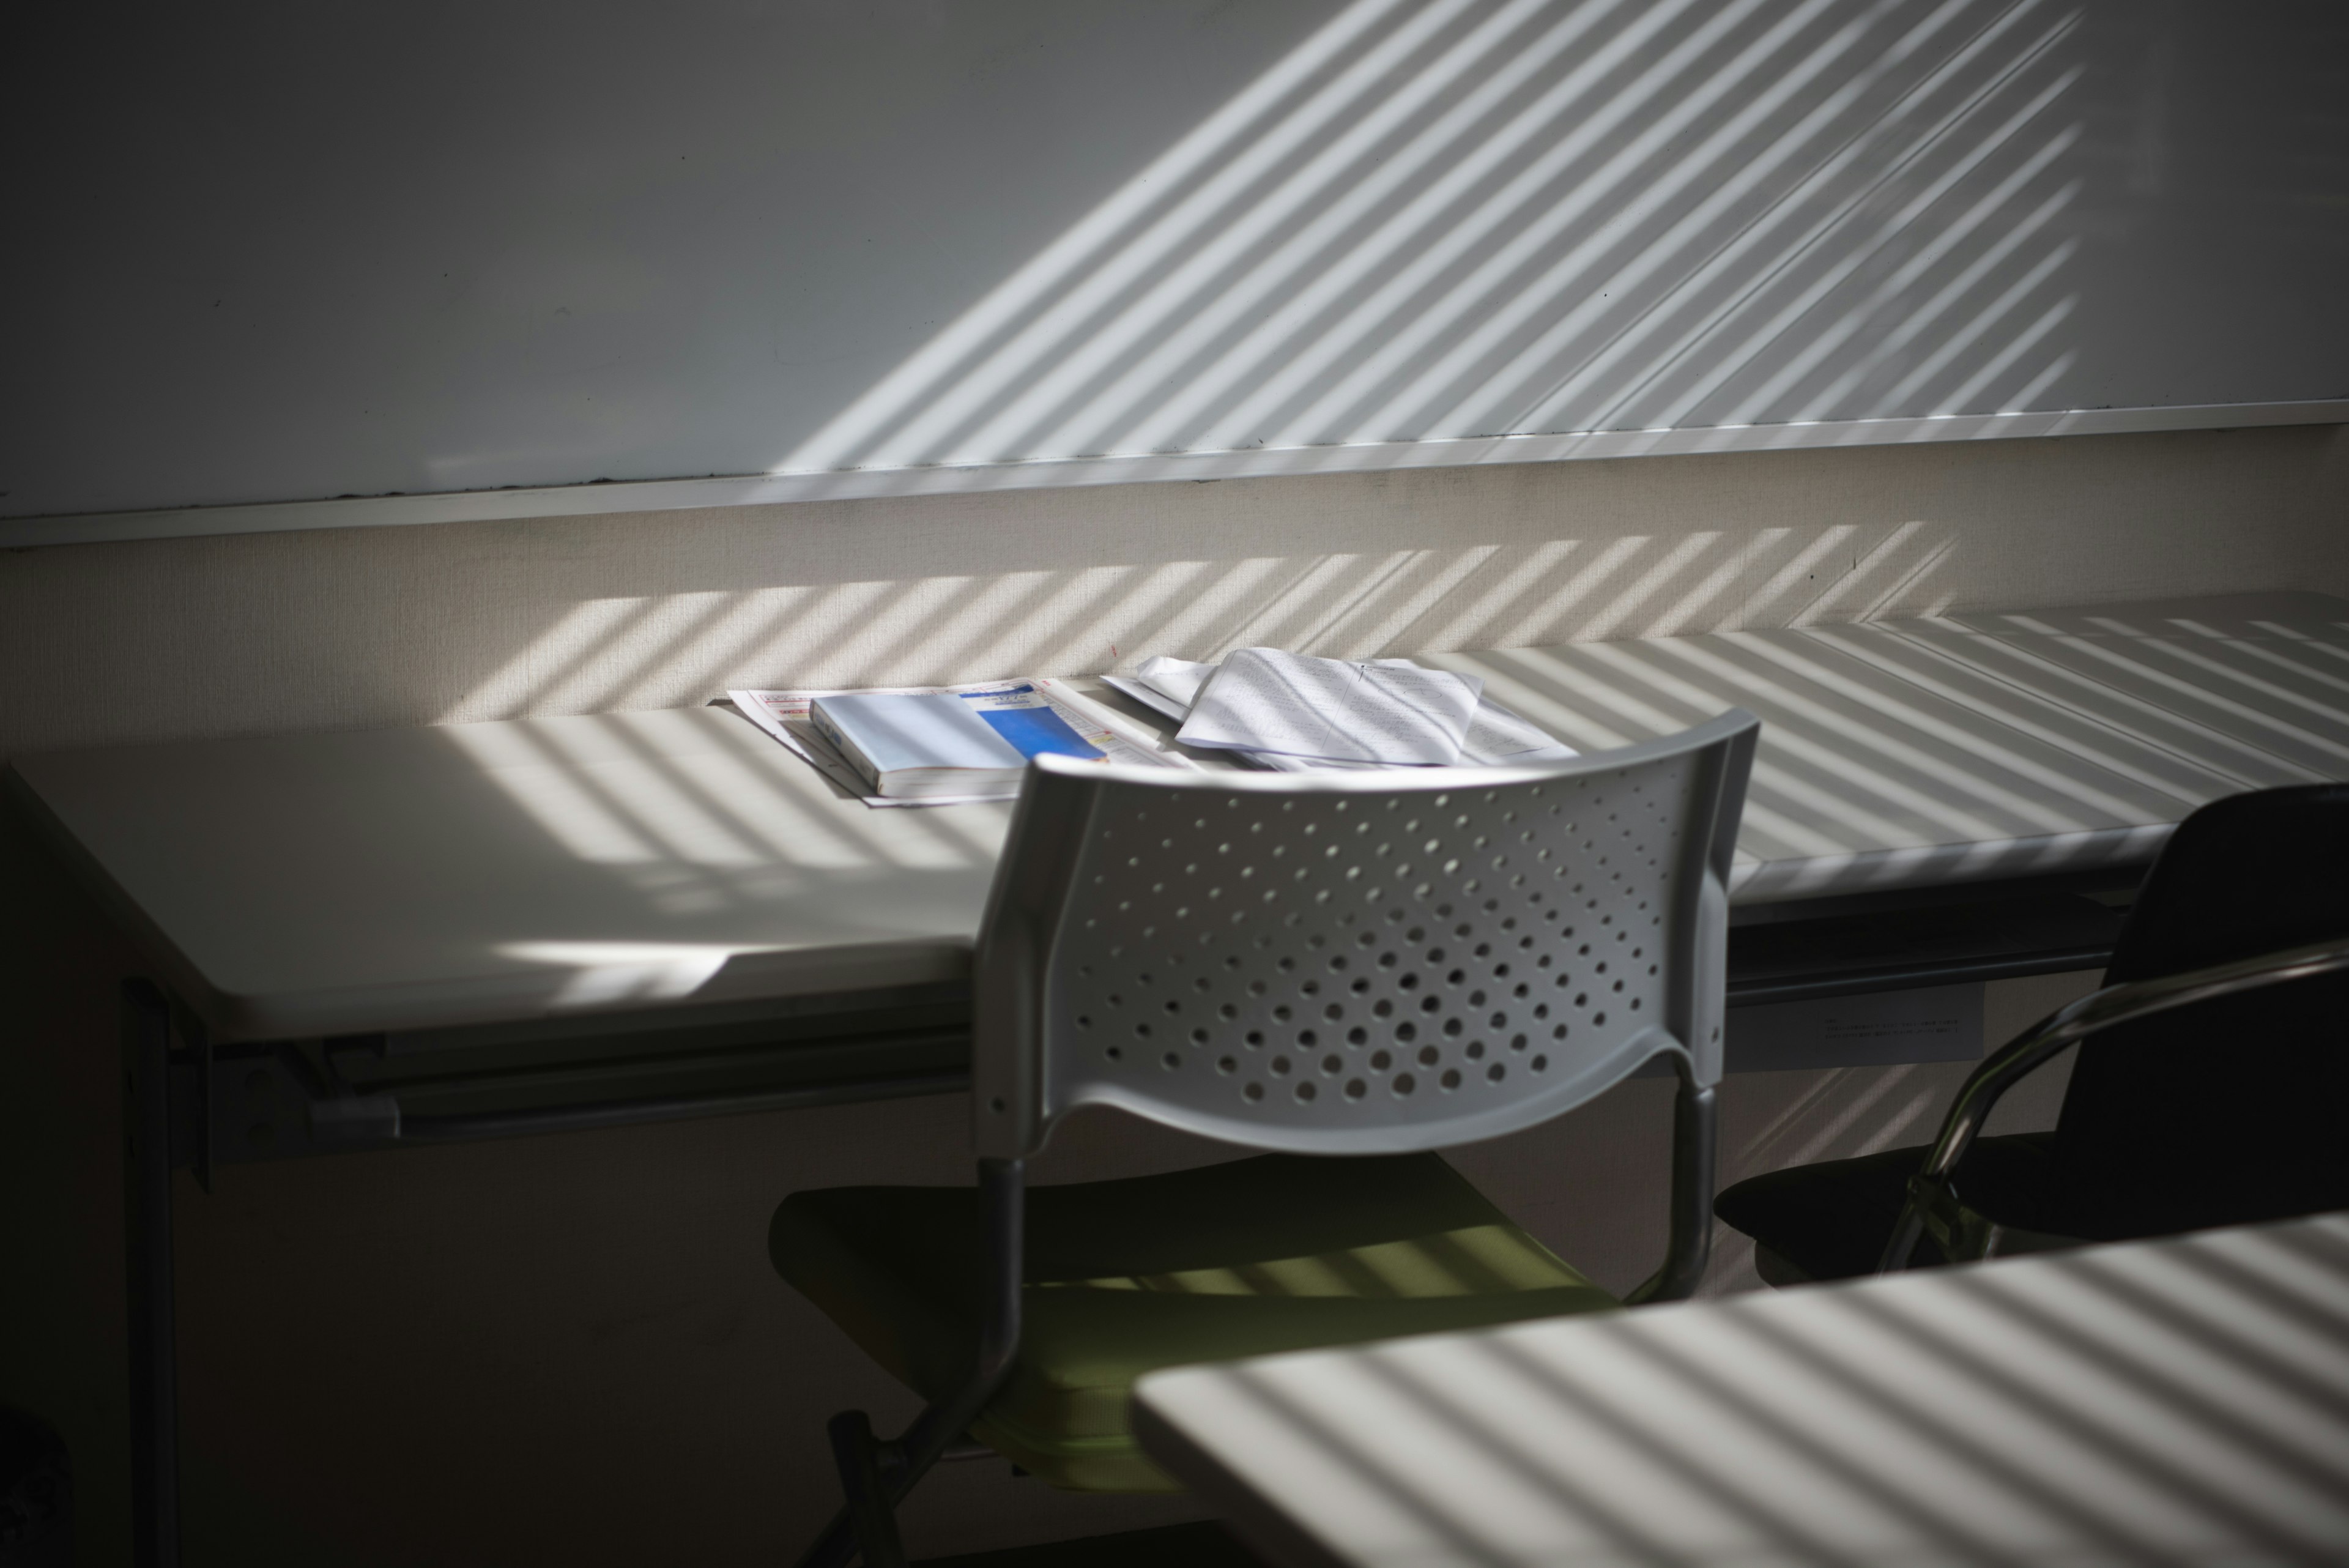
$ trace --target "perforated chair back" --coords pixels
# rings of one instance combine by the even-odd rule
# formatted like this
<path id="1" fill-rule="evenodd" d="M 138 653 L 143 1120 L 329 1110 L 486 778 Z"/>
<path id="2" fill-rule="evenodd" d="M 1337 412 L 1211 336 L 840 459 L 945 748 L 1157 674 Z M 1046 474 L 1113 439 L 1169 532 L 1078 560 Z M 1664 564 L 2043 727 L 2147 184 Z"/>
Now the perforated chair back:
<path id="1" fill-rule="evenodd" d="M 1698 1085 L 1719 1078 L 1727 919 L 1726 882 L 1759 721 L 1737 710 L 1673 738 L 1538 768 L 1288 774 L 1126 770 L 1046 756 L 1031 763 L 979 939 L 974 1033 L 977 1143 L 983 1158 L 1022 1158 L 1040 1148 L 1058 1116 L 1095 1102 L 1237 1145 L 1299 1152 L 1387 1153 L 1449 1147 L 1537 1124 L 1585 1102 L 1660 1053 L 1681 1056 Z"/>

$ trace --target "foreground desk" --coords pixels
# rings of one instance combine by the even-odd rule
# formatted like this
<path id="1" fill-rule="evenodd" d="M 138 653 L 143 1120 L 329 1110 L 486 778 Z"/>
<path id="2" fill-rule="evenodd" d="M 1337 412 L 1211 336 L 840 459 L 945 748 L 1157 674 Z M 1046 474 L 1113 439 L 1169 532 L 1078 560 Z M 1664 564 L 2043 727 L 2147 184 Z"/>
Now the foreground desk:
<path id="1" fill-rule="evenodd" d="M 6 784 L 140 942 L 161 987 L 135 987 L 125 1022 L 132 1072 L 134 1332 L 150 1496 L 170 1495 L 170 1168 L 319 1152 L 945 1090 L 963 1082 L 968 957 L 1009 809 L 868 810 L 731 712 L 698 709 L 75 752 L 17 759 Z M 2177 821 L 2208 799 L 2269 785 L 2349 776 L 2349 604 L 2312 595 L 2280 595 L 1433 656 L 1586 751 L 1671 732 L 1735 703 L 1765 721 L 1733 882 L 1732 1003 L 2101 965 L 2116 921 L 2109 908 L 2075 893 L 2123 894 Z"/>
<path id="2" fill-rule="evenodd" d="M 1545 1565 L 1838 1563 L 2338 1563 L 2349 1560 L 2349 1215 L 1880 1279 L 1161 1373 L 1138 1385 L 1136 1427 L 1147 1449 L 1275 1560 L 1292 1566 Z"/>

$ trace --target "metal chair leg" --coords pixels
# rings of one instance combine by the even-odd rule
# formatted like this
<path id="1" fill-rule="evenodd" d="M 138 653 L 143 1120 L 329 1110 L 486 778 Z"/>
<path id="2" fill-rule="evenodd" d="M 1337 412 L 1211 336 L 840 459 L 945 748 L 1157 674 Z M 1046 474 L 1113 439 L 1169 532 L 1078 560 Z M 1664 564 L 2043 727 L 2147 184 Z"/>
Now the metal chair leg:
<path id="1" fill-rule="evenodd" d="M 160 992 L 144 981 L 130 981 L 121 989 L 120 1010 L 125 1081 L 124 1134 L 131 1483 L 132 1560 L 137 1568 L 176 1568 L 180 1561 L 177 1381 L 171 1210 L 172 1176 L 170 1024 L 166 1003 Z"/>
<path id="2" fill-rule="evenodd" d="M 864 1412 L 843 1412 L 827 1427 L 849 1505 L 833 1519 L 800 1559 L 796 1568 L 843 1568 L 853 1554 L 863 1552 L 865 1568 L 897 1568 L 904 1562 L 891 1510 L 941 1458 L 968 1439 L 968 1428 L 1009 1375 L 1019 1344 L 1021 1317 L 1024 1241 L 1024 1163 L 1019 1160 L 982 1159 L 978 1171 L 983 1230 L 989 1263 L 987 1305 L 980 1328 L 978 1359 L 968 1380 L 952 1398 L 927 1407 L 901 1437 L 885 1445 L 874 1440 Z"/>
<path id="3" fill-rule="evenodd" d="M 864 1568 L 905 1568 L 905 1561 L 890 1500 L 883 1481 L 876 1443 L 866 1414 L 859 1409 L 836 1414 L 827 1425 L 832 1449 L 847 1501 L 847 1513 Z"/>

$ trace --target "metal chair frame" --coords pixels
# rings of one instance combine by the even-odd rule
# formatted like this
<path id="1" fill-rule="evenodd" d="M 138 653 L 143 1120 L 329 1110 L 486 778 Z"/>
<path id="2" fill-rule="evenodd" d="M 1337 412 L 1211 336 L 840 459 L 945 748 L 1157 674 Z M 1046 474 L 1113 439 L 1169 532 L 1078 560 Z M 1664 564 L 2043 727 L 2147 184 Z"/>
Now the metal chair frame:
<path id="1" fill-rule="evenodd" d="M 2076 1000 L 2035 1024 L 1984 1061 L 1961 1087 L 1922 1168 L 1908 1184 L 1909 1197 L 1878 1264 L 1878 1273 L 1907 1269 L 1920 1241 L 1930 1234 L 1951 1262 L 2088 1245 L 2084 1239 L 2009 1226 L 1963 1202 L 1953 1185 L 1953 1175 L 2000 1098 L 2017 1083 L 2065 1049 L 2104 1030 L 2185 1006 L 2277 985 L 2349 971 L 2349 938 L 2341 938 L 2168 976 L 2107 986 Z"/>
<path id="2" fill-rule="evenodd" d="M 1737 709 L 1678 736 L 1544 767 L 1362 774 L 1163 773 L 1040 757 L 1031 762 L 990 897 L 975 959 L 974 1126 L 987 1274 L 982 1320 L 973 1367 L 955 1395 L 926 1408 L 899 1438 L 877 1439 L 864 1411 L 837 1414 L 827 1428 L 847 1503 L 799 1560 L 801 1568 L 840 1568 L 860 1553 L 866 1568 L 899 1568 L 905 1561 L 893 1509 L 936 1462 L 991 1453 L 964 1434 L 1010 1375 L 1020 1345 L 1026 1160 L 1041 1148 L 1058 1117 L 1084 1103 L 1109 1103 L 1161 1122 L 1248 1147 L 1334 1155 L 1400 1152 L 1448 1147 L 1538 1124 L 1591 1098 L 1658 1054 L 1669 1056 L 1677 1071 L 1666 1259 L 1626 1300 L 1630 1303 L 1683 1298 L 1694 1291 L 1709 1255 L 1727 919 L 1727 876 L 1760 721 Z M 1586 1044 L 1554 1045 L 1559 1074 L 1528 1089 L 1526 1068 L 1547 1058 L 1520 1054 L 1506 1093 L 1502 1061 L 1489 1064 L 1490 1084 L 1428 1081 L 1422 1097 L 1400 1073 L 1388 1078 L 1384 1098 L 1332 1076 L 1325 1097 L 1296 1080 L 1288 1094 L 1239 1093 L 1226 1064 L 1224 1102 L 1216 1098 L 1206 1060 L 1165 1053 L 1164 1078 L 1147 1079 L 1091 1030 L 1103 983 L 1083 959 L 1124 954 L 1126 940 L 1158 936 L 1169 894 L 1137 912 L 1116 898 L 1102 845 L 1116 841 L 1117 869 L 1144 865 L 1130 826 L 1163 805 L 1164 851 L 1195 845 L 1200 860 L 1275 813 L 1307 808 L 1284 825 L 1334 877 L 1343 873 L 1337 848 L 1304 821 L 1318 810 L 1326 829 L 1338 813 L 1359 835 L 1363 814 L 1405 802 L 1411 829 L 1442 810 L 1460 846 L 1444 868 L 1452 886 L 1496 896 L 1478 906 L 1495 925 L 1537 909 L 1526 937 L 1571 944 L 1574 929 L 1555 916 L 1569 880 L 1636 886 L 1596 854 L 1578 857 L 1565 841 L 1538 840 L 1516 815 L 1553 816 L 1563 788 L 1637 779 L 1681 792 L 1671 810 L 1647 809 L 1692 831 L 1654 881 L 1670 908 L 1655 911 L 1654 1008 Z M 1214 993 L 1205 974 L 1195 984 L 1234 1031 L 1257 1019 L 1241 990 Z M 1413 888 L 1390 890 L 1390 904 L 1444 898 L 1432 865 Z M 1514 861 L 1491 854 L 1494 823 L 1519 829 L 1526 847 Z M 1551 954 L 1525 940 L 1522 961 L 1551 974 Z M 1526 888 L 1536 857 L 1553 879 L 1550 895 Z M 1294 933 L 1315 929 L 1278 911 L 1261 918 Z M 1296 888 L 1291 900 L 1327 910 L 1327 897 Z"/>

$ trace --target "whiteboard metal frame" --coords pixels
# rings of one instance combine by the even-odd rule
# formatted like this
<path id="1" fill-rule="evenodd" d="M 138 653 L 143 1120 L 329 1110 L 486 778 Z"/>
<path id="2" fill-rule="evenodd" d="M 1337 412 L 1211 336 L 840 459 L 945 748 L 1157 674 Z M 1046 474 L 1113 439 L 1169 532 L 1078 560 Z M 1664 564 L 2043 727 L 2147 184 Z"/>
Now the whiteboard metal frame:
<path id="1" fill-rule="evenodd" d="M 51 515 L 0 519 L 0 548 L 336 528 L 384 526 L 955 494 L 1141 483 L 1280 477 L 1661 455 L 1741 452 L 2037 437 L 2349 423 L 2349 399 L 2276 402 L 2008 412 L 1705 428 L 1587 431 L 1363 443 L 673 479 Z"/>

